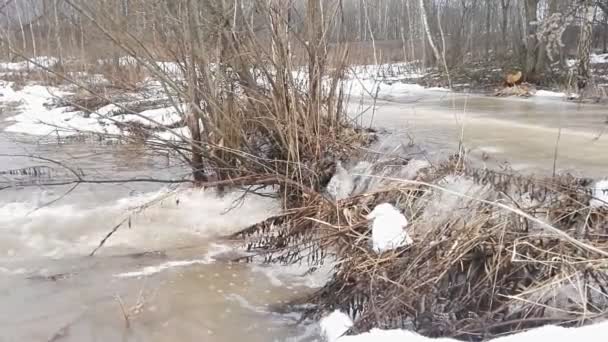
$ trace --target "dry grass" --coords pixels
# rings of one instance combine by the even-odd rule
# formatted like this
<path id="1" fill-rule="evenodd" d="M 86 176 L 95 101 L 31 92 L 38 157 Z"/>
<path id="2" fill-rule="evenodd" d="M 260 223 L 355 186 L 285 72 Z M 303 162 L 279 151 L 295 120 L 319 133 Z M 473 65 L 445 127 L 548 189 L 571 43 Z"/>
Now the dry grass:
<path id="1" fill-rule="evenodd" d="M 567 177 L 540 179 L 476 170 L 464 170 L 449 162 L 437 169 L 427 169 L 419 174 L 415 182 L 392 182 L 390 186 L 334 203 L 316 196 L 303 208 L 268 220 L 244 231 L 237 236 L 246 239 L 249 250 L 260 252 L 268 262 L 320 264 L 330 254 L 338 260 L 333 279 L 314 295 L 299 302 L 317 304 L 310 314 L 318 315 L 336 308 L 349 313 L 357 319 L 353 332 L 366 331 L 373 327 L 410 329 L 429 336 L 451 336 L 469 340 L 479 340 L 548 323 L 572 325 L 581 324 L 608 317 L 608 277 L 606 259 L 608 252 L 608 210 L 589 208 L 588 181 Z M 415 241 L 413 245 L 379 255 L 369 248 L 370 234 L 365 216 L 374 206 L 388 201 L 401 208 L 410 220 L 408 231 Z M 454 196 L 447 179 L 466 180 L 476 191 L 463 197 Z"/>

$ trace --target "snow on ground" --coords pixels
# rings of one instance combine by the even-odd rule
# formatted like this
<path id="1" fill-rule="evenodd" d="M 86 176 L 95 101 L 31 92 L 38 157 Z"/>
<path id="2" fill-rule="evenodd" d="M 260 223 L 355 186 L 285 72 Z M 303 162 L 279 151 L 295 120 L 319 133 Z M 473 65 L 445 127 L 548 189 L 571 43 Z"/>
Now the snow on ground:
<path id="1" fill-rule="evenodd" d="M 6 130 L 11 132 L 45 136 L 50 135 L 66 136 L 87 133 L 100 133 L 112 135 L 120 134 L 121 130 L 116 127 L 116 123 L 134 122 L 153 127 L 160 125 L 171 125 L 180 121 L 179 111 L 172 107 L 149 110 L 138 114 L 126 114 L 120 105 L 112 104 L 101 108 L 87 118 L 81 111 L 65 108 L 47 108 L 46 104 L 50 104 L 54 99 L 70 94 L 58 88 L 35 85 L 28 85 L 19 90 L 13 90 L 11 82 L 1 82 L 0 87 L 0 103 L 18 103 L 15 115 L 8 120 L 15 122 Z M 400 82 L 405 78 L 415 78 L 420 76 L 409 63 L 387 65 L 366 65 L 353 67 L 343 84 L 347 92 L 354 96 L 362 96 L 377 95 L 381 98 L 390 98 L 417 92 L 440 90 L 446 89 L 426 89 L 418 85 Z M 147 82 L 145 88 L 151 94 L 131 94 L 134 98 L 153 97 L 163 97 L 162 87 L 154 82 Z M 177 140 L 190 135 L 182 128 L 157 133 L 160 140 Z M 168 62 L 157 62 L 158 67 L 169 73 L 180 74 L 179 64 Z M 4 63 L 9 70 L 22 70 L 27 67 L 27 63 Z M 131 65 L 137 61 L 131 57 L 124 57 L 120 59 L 121 65 Z M 45 65 L 51 65 L 56 60 L 41 57 L 36 61 Z M 306 81 L 306 77 L 300 74 L 297 78 Z"/>
<path id="2" fill-rule="evenodd" d="M 320 321 L 321 329 L 325 337 L 327 342 L 374 342 L 378 341 L 387 342 L 457 342 L 457 340 L 446 338 L 427 338 L 413 332 L 404 330 L 388 330 L 374 329 L 369 332 L 358 335 L 350 336 L 343 336 L 346 331 L 352 327 L 352 322 L 348 316 L 338 311 L 336 311 Z M 563 342 L 583 341 L 586 342 L 604 342 L 608 333 L 608 321 L 604 322 L 577 328 L 566 328 L 555 326 L 545 326 L 520 333 L 497 338 L 490 340 L 493 342 L 535 342 L 540 341 Z"/>
<path id="3" fill-rule="evenodd" d="M 115 127 L 83 116 L 81 112 L 70 111 L 66 111 L 66 108 L 54 108 L 50 109 L 46 106 L 53 98 L 64 96 L 70 94 L 57 88 L 40 86 L 41 85 L 29 85 L 20 90 L 14 90 L 9 83 L 4 82 L 0 88 L 0 102 L 5 104 L 12 103 L 18 103 L 17 110 L 18 114 L 9 118 L 8 121 L 14 121 L 15 123 L 5 129 L 9 132 L 24 133 L 35 135 L 48 135 L 55 134 L 63 136 L 68 135 L 72 135 L 78 132 L 102 132 L 110 134 L 115 134 L 119 132 Z"/>
<path id="4" fill-rule="evenodd" d="M 432 88 L 425 88 L 421 85 L 410 83 L 405 83 L 398 81 L 390 81 L 388 82 L 381 79 L 360 79 L 350 79 L 343 82 L 344 89 L 346 93 L 353 97 L 376 97 L 379 99 L 389 99 L 407 95 L 427 93 L 436 93 L 449 92 L 450 90 L 446 88 L 440 88 L 436 87 Z"/>
<path id="5" fill-rule="evenodd" d="M 608 63 L 608 54 L 596 54 L 592 53 L 591 55 L 590 53 L 590 64 L 599 64 Z M 577 64 L 578 60 L 576 59 L 570 59 L 566 60 L 566 65 L 569 67 L 573 67 Z"/>
<path id="6" fill-rule="evenodd" d="M 537 90 L 535 94 L 535 96 L 544 97 L 566 97 L 566 94 L 563 92 L 558 92 L 543 90 Z"/>
<path id="7" fill-rule="evenodd" d="M 449 89 L 436 87 L 428 88 L 413 83 L 413 80 L 424 76 L 424 71 L 417 67 L 415 62 L 413 63 L 400 63 L 376 65 L 360 65 L 352 66 L 346 74 L 346 79 L 343 83 L 344 88 L 347 93 L 354 97 L 377 97 L 380 99 L 388 99 L 414 93 L 429 92 L 443 92 L 450 91 Z"/>
<path id="8" fill-rule="evenodd" d="M 563 98 L 572 99 L 577 98 L 580 96 L 578 94 L 572 93 L 559 92 L 544 90 L 538 90 L 534 92 L 534 96 L 538 97 L 555 98 Z"/>
<path id="9" fill-rule="evenodd" d="M 374 78 L 375 79 L 391 80 L 412 79 L 421 78 L 424 74 L 423 70 L 417 67 L 415 62 L 413 63 L 398 63 L 374 65 L 353 65 L 347 73 L 350 76 L 355 76 L 359 78 L 366 79 Z"/>
<path id="10" fill-rule="evenodd" d="M 325 317 L 320 321 L 320 325 L 322 333 L 326 338 L 327 342 L 332 342 L 336 341 L 348 331 L 353 325 L 351 318 L 347 315 L 337 310 Z"/>
<path id="11" fill-rule="evenodd" d="M 597 64 L 608 63 L 608 54 L 591 54 L 590 57 L 590 63 L 593 64 Z"/>
<path id="12" fill-rule="evenodd" d="M 14 90 L 11 82 L 1 82 L 0 87 L 0 104 L 9 105 L 15 109 L 15 114 L 6 120 L 15 122 L 5 129 L 9 132 L 45 136 L 50 135 L 67 136 L 85 133 L 100 133 L 112 135 L 120 134 L 121 130 L 116 125 L 122 123 L 137 123 L 152 127 L 172 125 L 181 121 L 181 115 L 176 107 L 166 107 L 147 110 L 137 114 L 120 114 L 126 112 L 120 105 L 112 104 L 103 107 L 87 117 L 80 111 L 75 111 L 65 107 L 61 108 L 49 108 L 54 100 L 72 94 L 58 88 L 38 85 L 28 85 L 19 90 Z M 161 132 L 161 140 L 175 140 L 180 136 L 187 135 L 185 130 L 179 128 L 172 131 Z"/>
<path id="13" fill-rule="evenodd" d="M 491 342 L 536 342 L 540 341 L 563 342 L 583 341 L 586 342 L 604 342 L 608 333 L 608 322 L 577 328 L 565 328 L 554 326 L 547 326 L 508 336 L 492 339 Z M 354 336 L 345 336 L 333 341 L 338 342 L 374 342 L 378 341 L 387 342 L 457 342 L 457 340 L 446 338 L 441 338 L 435 339 L 424 337 L 412 332 L 403 330 L 385 330 L 375 329 L 370 332 Z"/>
<path id="14" fill-rule="evenodd" d="M 159 61 L 155 63 L 158 68 L 165 73 L 172 76 L 180 76 L 182 73 L 182 69 L 178 63 L 172 62 Z M 119 58 L 118 64 L 123 67 L 133 67 L 138 65 L 139 61 L 135 58 L 131 56 L 124 56 Z M 111 64 L 115 64 L 115 60 L 111 59 L 102 59 L 97 61 L 98 65 Z M 146 59 L 142 59 L 143 62 L 148 64 L 150 67 L 154 67 L 154 62 L 150 62 Z"/>
<path id="15" fill-rule="evenodd" d="M 53 57 L 39 56 L 41 57 L 36 57 L 31 59 L 34 63 L 28 61 L 16 62 L 0 62 L 0 70 L 9 71 L 24 71 L 34 69 L 39 69 L 39 65 L 44 67 L 49 68 L 53 66 L 58 62 L 57 58 Z"/>

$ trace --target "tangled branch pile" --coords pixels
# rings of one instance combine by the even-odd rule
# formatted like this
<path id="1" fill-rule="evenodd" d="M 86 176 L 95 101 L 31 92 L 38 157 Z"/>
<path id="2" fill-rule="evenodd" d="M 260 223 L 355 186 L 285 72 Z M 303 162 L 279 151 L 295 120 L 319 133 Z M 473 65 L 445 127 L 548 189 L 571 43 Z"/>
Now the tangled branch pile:
<path id="1" fill-rule="evenodd" d="M 349 313 L 355 320 L 354 332 L 367 331 L 373 327 L 410 329 L 428 336 L 450 336 L 468 340 L 480 340 L 545 324 L 582 324 L 608 318 L 608 278 L 606 258 L 608 254 L 608 211 L 605 206 L 591 206 L 590 181 L 567 176 L 541 179 L 467 168 L 455 158 L 438 167 L 421 169 L 414 178 L 402 180 L 392 179 L 364 193 L 336 202 L 320 199 L 306 207 L 268 220 L 242 232 L 250 250 L 262 253 L 269 262 L 308 262 L 315 266 L 328 258 L 336 259 L 334 276 L 321 290 L 301 301 L 316 304 L 308 313 L 316 317 L 336 309 Z M 403 211 L 411 222 L 407 229 L 415 244 L 378 255 L 370 248 L 370 233 L 365 216 L 375 205 L 389 201 Z"/>

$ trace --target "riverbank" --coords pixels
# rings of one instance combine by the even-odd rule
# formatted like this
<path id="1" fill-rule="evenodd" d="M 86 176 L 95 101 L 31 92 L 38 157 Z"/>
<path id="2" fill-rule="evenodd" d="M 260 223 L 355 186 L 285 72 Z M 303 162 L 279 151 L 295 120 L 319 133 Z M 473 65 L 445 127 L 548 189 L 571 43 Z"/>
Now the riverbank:
<path id="1" fill-rule="evenodd" d="M 567 86 L 577 60 L 568 60 L 565 67 L 557 65 L 547 69 L 535 82 L 525 84 L 521 91 L 509 93 L 503 91 L 507 74 L 524 69 L 516 61 L 497 65 L 495 59 L 490 58 L 486 60 L 468 61 L 449 69 L 449 76 L 444 69 L 437 67 L 429 70 L 415 81 L 423 87 L 451 87 L 452 91 L 460 92 L 486 94 L 503 94 L 500 96 L 520 96 L 524 97 L 537 96 L 551 96 L 560 97 L 571 100 L 582 100 L 593 103 L 605 102 L 605 93 L 608 86 L 608 54 L 592 54 L 590 59 L 592 79 L 591 89 L 586 89 L 582 98 Z"/>

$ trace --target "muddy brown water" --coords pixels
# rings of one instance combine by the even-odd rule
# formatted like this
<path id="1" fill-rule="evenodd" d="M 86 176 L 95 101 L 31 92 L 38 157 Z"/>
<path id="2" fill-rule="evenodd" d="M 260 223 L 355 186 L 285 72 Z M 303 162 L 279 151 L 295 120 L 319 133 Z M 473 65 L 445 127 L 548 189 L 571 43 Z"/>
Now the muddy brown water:
<path id="1" fill-rule="evenodd" d="M 217 238 L 256 222 L 277 211 L 278 205 L 268 198 L 252 198 L 235 207 L 241 193 L 218 197 L 214 193 L 184 188 L 174 192 L 163 189 L 166 185 L 147 183 L 128 184 L 82 184 L 71 190 L 72 185 L 49 187 L 42 186 L 5 189 L 0 194 L 0 342 L 43 341 L 236 341 L 245 338 L 250 341 L 307 341 L 316 339 L 315 326 L 298 325 L 298 315 L 275 312 L 282 304 L 310 290 L 298 269 L 287 275 L 274 268 L 230 263 L 213 256 L 226 249 L 228 244 L 218 242 Z M 140 147 L 81 142 L 54 143 L 37 137 L 0 133 L 0 155 L 34 154 L 58 160 L 76 168 L 91 179 L 126 179 L 132 177 L 174 178 L 187 172 L 186 168 L 163 157 L 153 157 Z M 6 156 L 1 158 L 1 170 L 44 165 L 58 167 L 40 160 Z M 115 225 L 130 214 L 130 223 L 119 230 L 94 257 L 87 256 Z M 58 172 L 48 177 L 41 175 L 40 182 L 66 179 L 70 172 Z M 0 185 L 22 179 L 28 176 L 2 175 Z M 152 206 L 139 213 L 135 213 L 137 207 L 153 201 Z"/>
<path id="2" fill-rule="evenodd" d="M 217 237 L 260 220 L 278 210 L 275 202 L 265 198 L 248 198 L 242 206 L 227 212 L 240 194 L 218 197 L 213 194 L 185 189 L 176 194 L 167 194 L 159 184 L 140 183 L 136 184 L 83 184 L 70 191 L 71 186 L 11 188 L 0 192 L 0 341 L 175 341 L 305 341 L 319 338 L 313 325 L 297 325 L 297 314 L 278 314 L 273 308 L 309 290 L 306 280 L 295 272 L 284 274 L 279 270 L 239 264 L 235 265 L 213 259 L 213 253 L 223 248 Z M 561 129 L 557 155 L 557 169 L 595 177 L 605 177 L 608 164 L 608 139 L 604 133 L 607 110 L 604 106 L 589 105 L 580 106 L 555 99 L 505 99 L 426 92 L 377 102 L 374 110 L 370 110 L 371 100 L 350 104 L 351 114 L 368 109 L 359 119 L 362 123 L 384 128 L 392 133 L 386 144 L 413 141 L 421 145 L 424 153 L 439 156 L 454 152 L 461 138 L 479 163 L 497 166 L 506 161 L 523 170 L 540 173 L 552 172 L 558 134 Z M 35 154 L 67 162 L 88 176 L 108 179 L 139 177 L 175 178 L 189 172 L 174 160 L 151 155 L 138 146 L 117 146 L 83 142 L 56 143 L 49 138 L 31 137 L 0 132 L 0 154 Z M 107 232 L 136 208 L 152 200 L 157 200 L 148 210 L 132 215 L 131 228 L 121 229 L 95 257 L 88 256 Z M 1 170 L 47 165 L 42 161 L 19 157 L 1 157 Z M 4 175 L 0 179 L 0 186 L 14 180 Z M 55 179 L 67 176 L 54 174 Z"/>
<path id="3" fill-rule="evenodd" d="M 351 112 L 363 113 L 358 116 L 359 122 L 385 128 L 395 134 L 394 138 L 406 142 L 411 139 L 422 146 L 430 154 L 443 154 L 457 152 L 459 141 L 463 141 L 475 161 L 494 168 L 507 162 L 515 169 L 537 174 L 551 174 L 555 165 L 556 172 L 567 172 L 597 178 L 608 177 L 608 106 L 567 102 L 558 98 L 499 98 L 488 96 L 426 91 L 416 92 L 396 98 L 374 102 L 368 99 L 353 101 L 350 106 Z"/>

